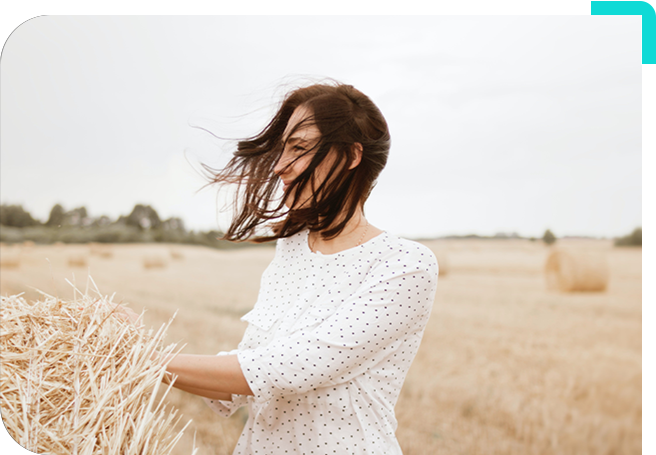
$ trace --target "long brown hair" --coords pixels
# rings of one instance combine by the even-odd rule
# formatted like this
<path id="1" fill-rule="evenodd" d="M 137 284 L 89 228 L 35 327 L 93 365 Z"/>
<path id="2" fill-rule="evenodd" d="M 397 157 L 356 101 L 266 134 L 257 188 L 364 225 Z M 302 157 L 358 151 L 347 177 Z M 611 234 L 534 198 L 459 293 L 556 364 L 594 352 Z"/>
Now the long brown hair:
<path id="1" fill-rule="evenodd" d="M 236 215 L 224 236 L 224 240 L 263 242 L 293 235 L 304 229 L 319 231 L 325 239 L 335 237 L 342 231 L 357 209 L 367 199 L 387 161 L 390 147 L 390 134 L 382 113 L 370 99 L 352 86 L 339 83 L 329 84 L 321 83 L 297 89 L 287 94 L 273 118 L 259 134 L 239 142 L 233 157 L 224 169 L 218 170 L 203 166 L 208 172 L 209 184 L 238 184 L 235 199 Z M 305 106 L 312 115 L 295 126 L 294 131 L 310 122 L 318 127 L 321 135 L 317 144 L 305 153 L 313 153 L 310 164 L 288 187 L 282 200 L 277 203 L 273 196 L 281 181 L 273 170 L 284 151 L 283 134 L 293 113 L 300 106 Z M 327 179 L 314 189 L 313 177 L 315 169 L 328 155 L 330 151 L 336 155 Z M 353 147 L 358 142 L 362 148 L 361 162 L 351 170 L 347 164 L 353 159 Z M 297 208 L 298 199 L 306 185 L 310 185 L 312 196 L 308 202 Z M 255 235 L 258 228 L 269 225 L 273 234 L 261 236 Z M 293 192 L 295 200 L 290 209 L 285 209 L 284 201 Z"/>

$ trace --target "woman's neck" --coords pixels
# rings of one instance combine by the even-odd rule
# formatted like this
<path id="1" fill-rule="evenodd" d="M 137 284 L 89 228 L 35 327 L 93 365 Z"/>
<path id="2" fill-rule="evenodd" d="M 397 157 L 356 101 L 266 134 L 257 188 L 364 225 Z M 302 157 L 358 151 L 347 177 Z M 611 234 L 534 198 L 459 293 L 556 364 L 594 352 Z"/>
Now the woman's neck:
<path id="1" fill-rule="evenodd" d="M 374 226 L 370 225 L 364 216 L 362 209 L 360 207 L 347 223 L 344 228 L 336 237 L 329 239 L 324 239 L 318 231 L 310 231 L 308 238 L 308 246 L 314 252 L 319 252 L 323 254 L 333 254 L 358 246 L 383 232 Z"/>

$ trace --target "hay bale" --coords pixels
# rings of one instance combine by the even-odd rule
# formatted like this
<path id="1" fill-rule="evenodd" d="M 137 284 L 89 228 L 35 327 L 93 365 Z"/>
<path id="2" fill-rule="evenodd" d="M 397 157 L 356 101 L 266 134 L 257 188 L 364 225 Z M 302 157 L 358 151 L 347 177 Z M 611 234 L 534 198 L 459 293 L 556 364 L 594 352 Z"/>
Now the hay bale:
<path id="1" fill-rule="evenodd" d="M 171 249 L 170 251 L 170 255 L 173 260 L 183 260 L 184 258 L 184 256 L 180 250 L 176 249 Z"/>
<path id="2" fill-rule="evenodd" d="M 170 387 L 158 401 L 158 389 L 167 365 L 151 360 L 154 352 L 171 353 L 176 349 L 174 345 L 161 349 L 167 325 L 155 333 L 137 327 L 133 324 L 113 315 L 114 307 L 110 299 L 85 297 L 72 301 L 63 301 L 48 295 L 43 301 L 29 303 L 19 296 L 2 297 L 0 308 L 2 331 L 0 335 L 0 404 L 3 421 L 10 435 L 22 446 L 35 453 L 92 455 L 129 454 L 152 455 L 169 454 L 183 433 L 173 430 L 181 418 L 177 410 L 166 406 L 164 399 Z"/>
<path id="3" fill-rule="evenodd" d="M 69 267 L 86 267 L 87 265 L 87 259 L 85 256 L 77 255 L 75 256 L 69 256 L 67 262 Z"/>
<path id="4" fill-rule="evenodd" d="M 20 256 L 14 253 L 1 252 L 0 257 L 0 268 L 7 269 L 14 269 L 19 268 L 20 264 Z"/>
<path id="5" fill-rule="evenodd" d="M 143 265 L 145 269 L 162 268 L 166 268 L 167 264 L 166 260 L 161 256 L 157 255 L 150 255 L 143 258 Z"/>
<path id="6" fill-rule="evenodd" d="M 90 255 L 94 255 L 102 258 L 109 259 L 113 257 L 113 251 L 111 247 L 112 246 L 95 243 L 89 243 L 89 251 Z"/>
<path id="7" fill-rule="evenodd" d="M 600 292 L 606 290 L 609 278 L 609 269 L 606 256 L 601 253 L 586 251 L 564 250 L 554 249 L 548 256 L 545 266 L 547 289 L 565 292 Z"/>
<path id="8" fill-rule="evenodd" d="M 4 256 L 0 258 L 0 268 L 7 269 L 16 269 L 21 266 L 20 265 L 20 259 L 18 256 L 8 257 L 4 257 Z"/>

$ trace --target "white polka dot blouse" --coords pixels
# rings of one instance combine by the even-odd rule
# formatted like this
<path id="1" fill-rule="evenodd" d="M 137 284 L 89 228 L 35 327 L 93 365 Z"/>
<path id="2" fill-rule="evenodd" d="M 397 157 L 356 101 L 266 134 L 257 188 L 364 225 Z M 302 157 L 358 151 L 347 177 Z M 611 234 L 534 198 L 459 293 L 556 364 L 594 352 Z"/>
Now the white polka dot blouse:
<path id="1" fill-rule="evenodd" d="M 427 247 L 385 232 L 359 246 L 334 254 L 326 255 L 312 252 L 308 246 L 308 231 L 303 231 L 291 237 L 278 240 L 275 257 L 262 276 L 259 297 L 253 309 L 241 319 L 249 323 L 238 349 L 218 355 L 236 354 L 254 396 L 233 395 L 233 401 L 206 400 L 212 409 L 227 417 L 242 406 L 248 406 L 249 416 L 235 450 L 234 454 L 368 454 L 393 455 L 402 453 L 394 433 L 397 427 L 394 410 L 404 379 L 418 349 L 434 301 L 438 272 L 437 259 Z"/>

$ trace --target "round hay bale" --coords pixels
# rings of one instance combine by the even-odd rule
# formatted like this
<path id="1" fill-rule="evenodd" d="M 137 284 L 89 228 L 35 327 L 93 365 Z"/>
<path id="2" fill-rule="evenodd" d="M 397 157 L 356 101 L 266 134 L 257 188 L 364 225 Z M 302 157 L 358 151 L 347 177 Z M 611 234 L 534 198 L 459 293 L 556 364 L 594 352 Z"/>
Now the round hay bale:
<path id="1" fill-rule="evenodd" d="M 113 257 L 113 251 L 111 246 L 97 243 L 89 243 L 89 251 L 90 255 L 98 256 L 102 258 L 108 259 Z"/>
<path id="2" fill-rule="evenodd" d="M 143 261 L 143 265 L 145 269 L 161 268 L 166 268 L 167 264 L 166 260 L 161 256 L 157 255 L 150 255 L 144 257 Z"/>
<path id="3" fill-rule="evenodd" d="M 606 290 L 609 279 L 609 269 L 607 259 L 604 254 L 595 252 L 573 250 L 569 251 L 554 249 L 548 256 L 545 266 L 547 289 L 565 292 L 601 292 Z"/>
<path id="4" fill-rule="evenodd" d="M 93 298 L 86 296 L 74 301 L 64 301 L 48 296 L 45 300 L 29 303 L 19 296 L 2 297 L 0 308 L 0 350 L 2 365 L 0 372 L 0 406 L 3 421 L 10 435 L 22 446 L 35 453 L 62 454 L 170 454 L 185 428 L 178 432 L 173 428 L 181 419 L 177 410 L 166 406 L 164 399 L 170 388 L 166 388 L 161 399 L 156 399 L 167 364 L 151 361 L 154 352 L 173 353 L 174 345 L 161 349 L 167 325 L 155 333 L 138 328 L 133 324 L 113 315 L 116 306 L 105 297 Z"/>
<path id="5" fill-rule="evenodd" d="M 183 260 L 184 258 L 184 256 L 182 252 L 178 249 L 171 249 L 170 252 L 171 258 L 174 260 Z"/>
<path id="6" fill-rule="evenodd" d="M 20 255 L 13 253 L 9 253 L 3 252 L 0 256 L 0 268 L 9 269 L 14 269 L 19 268 L 20 264 Z"/>
<path id="7" fill-rule="evenodd" d="M 70 256 L 67 261 L 69 267 L 86 267 L 87 265 L 87 259 L 85 256 L 77 255 L 75 256 Z"/>

